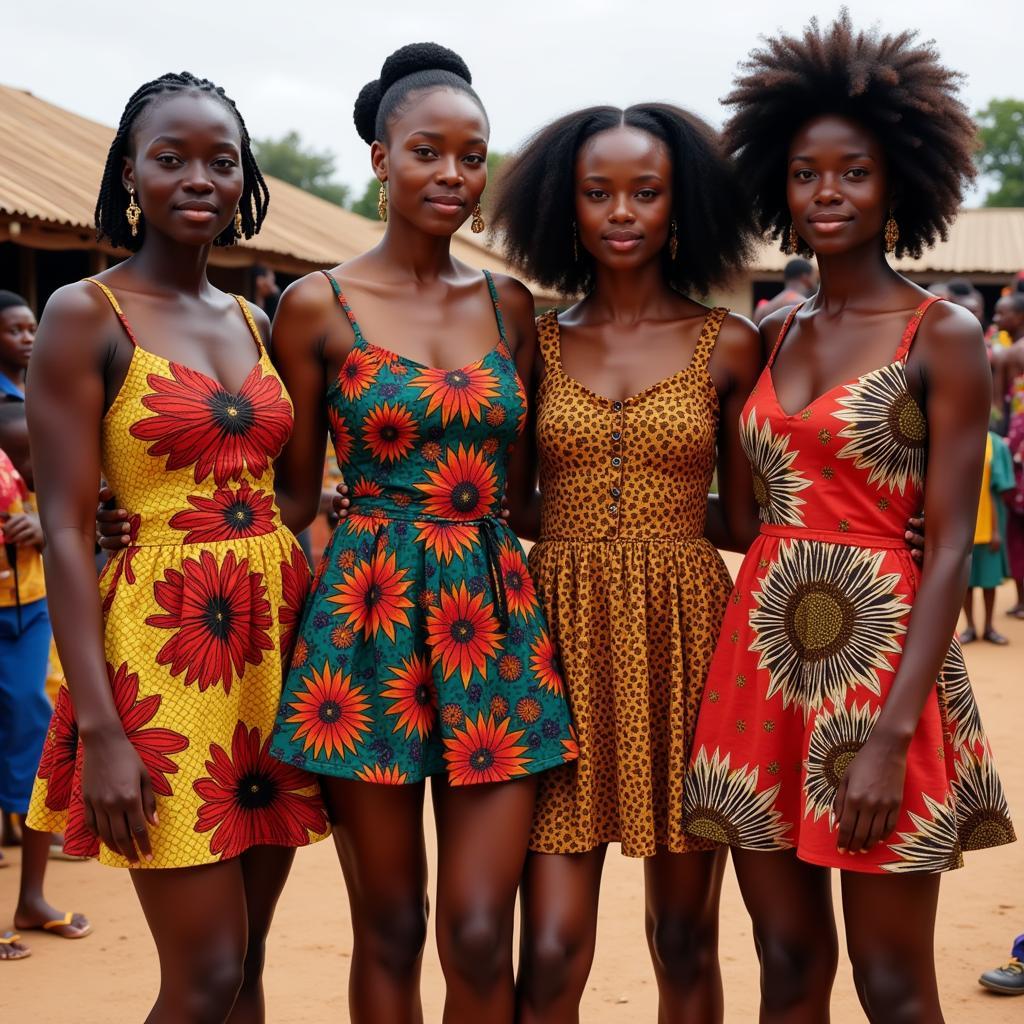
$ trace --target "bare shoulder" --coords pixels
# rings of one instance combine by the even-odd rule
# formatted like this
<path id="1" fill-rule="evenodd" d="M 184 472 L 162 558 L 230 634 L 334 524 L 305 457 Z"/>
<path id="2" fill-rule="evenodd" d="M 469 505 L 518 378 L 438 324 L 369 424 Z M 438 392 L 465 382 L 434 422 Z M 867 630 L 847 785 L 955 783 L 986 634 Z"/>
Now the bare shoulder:
<path id="1" fill-rule="evenodd" d="M 716 349 L 720 349 L 723 353 L 749 356 L 759 354 L 761 347 L 761 338 L 759 330 L 750 320 L 743 316 L 730 311 L 726 316 L 719 332 Z"/>
<path id="2" fill-rule="evenodd" d="M 968 365 L 981 359 L 988 364 L 982 329 L 976 317 L 965 308 L 950 302 L 939 301 L 933 304 L 924 317 L 919 327 L 914 347 L 919 358 L 924 358 L 929 364 Z"/>
<path id="3" fill-rule="evenodd" d="M 761 337 L 762 350 L 766 357 L 774 350 L 782 330 L 790 314 L 794 310 L 794 305 L 790 304 L 773 312 L 760 321 L 757 327 Z"/>
<path id="4" fill-rule="evenodd" d="M 265 346 L 269 344 L 270 336 L 270 319 L 263 309 L 250 300 L 244 299 L 250 314 L 258 329 L 260 336 Z"/>
<path id="5" fill-rule="evenodd" d="M 508 275 L 502 274 L 494 274 L 493 279 L 510 345 L 514 353 L 518 353 L 523 347 L 529 348 L 535 344 L 536 332 L 535 322 L 536 314 L 534 298 L 530 291 L 523 283 Z"/>
<path id="6" fill-rule="evenodd" d="M 101 290 L 85 281 L 79 281 L 62 287 L 53 293 L 47 301 L 34 345 L 34 360 L 38 362 L 49 354 L 58 353 L 62 356 L 90 354 L 107 345 L 115 330 L 120 331 L 111 304 Z"/>

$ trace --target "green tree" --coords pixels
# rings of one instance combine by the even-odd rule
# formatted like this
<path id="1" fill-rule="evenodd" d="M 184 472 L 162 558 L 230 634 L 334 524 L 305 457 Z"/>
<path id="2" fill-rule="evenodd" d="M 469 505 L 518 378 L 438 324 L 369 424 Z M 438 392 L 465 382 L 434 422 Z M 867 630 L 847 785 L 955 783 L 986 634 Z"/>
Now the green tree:
<path id="1" fill-rule="evenodd" d="M 1001 207 L 1024 206 L 1024 101 L 1013 99 L 995 99 L 976 115 L 979 126 L 979 137 L 983 148 L 978 159 L 982 173 L 996 180 L 998 187 L 986 196 L 985 205 Z"/>
<path id="2" fill-rule="evenodd" d="M 335 157 L 327 151 L 319 152 L 304 146 L 298 132 L 291 131 L 278 139 L 253 139 L 254 153 L 263 172 L 287 182 L 337 205 L 344 206 L 349 196 L 348 186 L 332 180 L 335 173 Z"/>
<path id="3" fill-rule="evenodd" d="M 373 177 L 368 182 L 362 195 L 351 203 L 350 208 L 353 212 L 369 219 L 378 219 L 377 209 L 380 183 L 377 178 Z"/>

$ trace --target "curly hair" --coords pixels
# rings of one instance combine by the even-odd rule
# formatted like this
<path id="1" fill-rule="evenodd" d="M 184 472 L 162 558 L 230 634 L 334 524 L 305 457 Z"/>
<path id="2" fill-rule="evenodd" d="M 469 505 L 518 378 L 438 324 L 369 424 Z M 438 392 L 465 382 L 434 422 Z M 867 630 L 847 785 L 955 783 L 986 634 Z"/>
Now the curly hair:
<path id="1" fill-rule="evenodd" d="M 429 42 L 408 44 L 398 49 L 385 60 L 379 78 L 367 83 L 360 92 L 355 102 L 353 116 L 358 134 L 368 145 L 377 140 L 387 141 L 388 123 L 404 109 L 411 94 L 418 91 L 433 89 L 447 89 L 465 93 L 475 101 L 486 119 L 487 115 L 482 103 L 471 85 L 472 76 L 464 60 L 455 52 L 438 44 Z"/>
<path id="2" fill-rule="evenodd" d="M 97 241 L 108 238 L 112 245 L 134 251 L 141 249 L 145 234 L 145 219 L 140 222 L 138 236 L 132 236 L 125 214 L 130 200 L 122 182 L 123 159 L 131 153 L 131 135 L 143 112 L 158 96 L 197 91 L 214 97 L 226 107 L 236 120 L 241 135 L 241 163 L 243 174 L 243 191 L 239 203 L 243 238 L 250 238 L 259 232 L 269 205 L 269 191 L 252 150 L 250 137 L 244 121 L 233 100 L 225 94 L 223 89 L 207 79 L 201 79 L 188 72 L 165 74 L 139 87 L 129 99 L 121 116 L 117 131 L 109 149 L 95 211 Z M 234 222 L 215 239 L 214 244 L 220 246 L 233 245 L 238 239 Z"/>
<path id="3" fill-rule="evenodd" d="M 747 199 L 713 129 L 698 116 L 669 104 L 649 103 L 622 109 L 612 106 L 596 106 L 565 115 L 537 132 L 502 169 L 492 216 L 493 227 L 502 239 L 509 262 L 528 278 L 568 296 L 587 292 L 593 287 L 595 259 L 575 244 L 576 157 L 586 142 L 601 132 L 625 125 L 648 133 L 666 145 L 672 168 L 673 215 L 678 225 L 678 254 L 672 261 L 666 248 L 662 255 L 665 280 L 677 290 L 702 295 L 740 270 L 751 252 L 751 221 Z"/>
<path id="4" fill-rule="evenodd" d="M 837 114 L 860 123 L 877 138 L 887 158 L 900 233 L 895 255 L 916 257 L 939 238 L 944 240 L 962 202 L 964 189 L 975 176 L 976 126 L 958 96 L 962 76 L 942 65 L 932 42 L 919 42 L 917 32 L 906 31 L 893 35 L 856 31 L 845 8 L 826 30 L 813 18 L 800 37 L 781 35 L 770 38 L 744 62 L 724 103 L 734 110 L 723 131 L 726 148 L 734 155 L 739 175 L 751 193 L 759 226 L 768 235 L 784 240 L 791 220 L 786 197 L 788 151 L 792 138 L 809 119 L 826 114 Z"/>

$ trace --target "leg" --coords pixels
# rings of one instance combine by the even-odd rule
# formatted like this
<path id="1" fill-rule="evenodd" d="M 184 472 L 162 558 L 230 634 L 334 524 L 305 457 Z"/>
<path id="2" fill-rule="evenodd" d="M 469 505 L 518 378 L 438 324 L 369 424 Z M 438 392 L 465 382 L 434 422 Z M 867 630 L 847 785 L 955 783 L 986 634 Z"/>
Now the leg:
<path id="1" fill-rule="evenodd" d="M 50 852 L 51 834 L 30 829 L 21 817 L 22 844 L 22 854 L 18 903 L 14 918 L 15 928 L 25 930 L 42 928 L 47 925 L 46 931 L 71 939 L 86 937 L 93 929 L 83 914 L 73 913 L 70 922 L 59 925 L 53 923 L 64 919 L 65 914 L 49 904 L 44 895 L 43 885 Z"/>
<path id="2" fill-rule="evenodd" d="M 800 862 L 793 851 L 765 853 L 733 849 L 732 856 L 743 899 L 753 924 L 755 943 L 761 967 L 761 1024 L 828 1024 L 831 991 L 838 959 L 838 943 L 832 907 L 829 870 Z"/>
<path id="3" fill-rule="evenodd" d="M 1008 640 L 994 628 L 994 609 L 996 593 L 995 588 L 984 588 L 983 597 L 985 617 L 985 624 L 983 638 L 989 642 L 1001 646 L 1007 645 Z"/>
<path id="4" fill-rule="evenodd" d="M 586 853 L 566 855 L 528 853 L 521 889 L 521 934 L 517 996 L 519 1024 L 579 1024 L 579 1007 L 594 957 L 600 884 L 607 847 L 602 845 Z"/>
<path id="5" fill-rule="evenodd" d="M 438 840 L 438 883 L 437 946 L 447 985 L 443 1022 L 453 1024 L 479 1020 L 494 1024 L 511 1024 L 514 1016 L 513 928 L 516 896 L 524 866 L 536 792 L 536 777 L 498 783 L 452 787 L 439 776 L 432 785 Z"/>
<path id="6" fill-rule="evenodd" d="M 933 939 L 940 880 L 938 874 L 879 875 L 844 871 L 841 876 L 848 948 L 860 1002 L 871 1024 L 943 1024 L 936 980 Z"/>
<path id="7" fill-rule="evenodd" d="M 424 784 L 390 786 L 352 780 L 324 779 L 323 787 L 350 901 L 354 944 L 349 979 L 349 1010 L 353 1024 L 423 1024 L 419 984 L 428 913 L 426 853 L 422 826 Z"/>
<path id="8" fill-rule="evenodd" d="M 244 882 L 239 859 L 225 862 L 181 869 L 131 869 L 131 875 L 158 952 L 161 972 L 159 994 L 145 1024 L 221 1024 L 228 1019 L 242 983 L 247 937 Z"/>
<path id="9" fill-rule="evenodd" d="M 265 955 L 265 944 L 275 910 L 295 856 L 295 849 L 268 846 L 253 848 L 239 858 L 242 870 L 247 916 L 247 944 L 242 985 L 229 1020 L 229 1024 L 263 1024 L 266 1015 L 262 983 L 262 973 Z"/>
<path id="10" fill-rule="evenodd" d="M 973 615 L 974 595 L 974 588 L 968 587 L 965 593 L 963 608 L 966 624 L 966 628 L 960 633 L 958 638 L 961 645 L 972 642 L 978 638 Z"/>
<path id="11" fill-rule="evenodd" d="M 718 851 L 674 854 L 662 849 L 645 862 L 647 936 L 659 989 L 659 1024 L 681 1024 L 685 1022 L 722 1022 L 724 1010 L 722 984 L 718 955 L 718 917 L 721 886 L 727 852 L 724 848 Z"/>

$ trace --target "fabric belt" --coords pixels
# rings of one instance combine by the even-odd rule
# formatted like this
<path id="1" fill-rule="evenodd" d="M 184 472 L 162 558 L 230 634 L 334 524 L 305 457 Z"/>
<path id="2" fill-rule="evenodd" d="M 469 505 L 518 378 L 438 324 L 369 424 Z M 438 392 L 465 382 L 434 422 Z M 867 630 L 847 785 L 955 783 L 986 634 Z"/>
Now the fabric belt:
<path id="1" fill-rule="evenodd" d="M 863 533 L 859 532 L 815 530 L 801 527 L 761 524 L 760 533 L 766 536 L 807 541 L 815 541 L 852 546 L 887 549 L 898 549 L 909 548 L 903 536 Z"/>

